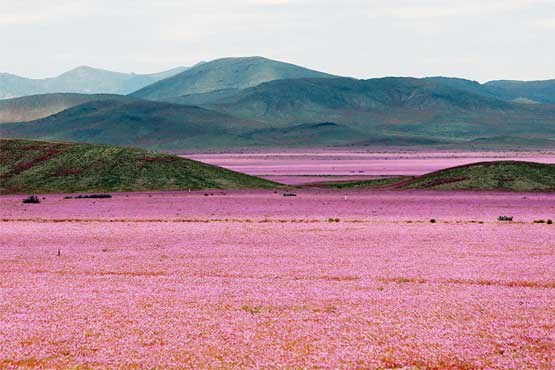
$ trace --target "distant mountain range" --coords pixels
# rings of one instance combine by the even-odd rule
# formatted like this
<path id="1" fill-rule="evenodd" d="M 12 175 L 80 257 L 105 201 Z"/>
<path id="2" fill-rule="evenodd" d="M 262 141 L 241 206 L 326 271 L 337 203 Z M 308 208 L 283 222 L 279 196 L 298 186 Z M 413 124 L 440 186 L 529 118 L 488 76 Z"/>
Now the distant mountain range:
<path id="1" fill-rule="evenodd" d="M 483 84 L 469 80 L 441 77 L 419 78 L 393 77 L 363 80 L 334 76 L 290 64 L 258 57 L 226 58 L 200 64 L 151 84 L 127 96 L 111 95 L 47 94 L 0 101 L 0 122 L 16 122 L 0 124 L 0 136 L 138 146 L 164 150 L 236 148 L 241 147 L 345 145 L 449 145 L 492 148 L 498 146 L 551 146 L 555 141 L 555 80 L 525 82 L 511 81 L 494 81 Z"/>
<path id="2" fill-rule="evenodd" d="M 188 67 L 179 67 L 159 73 L 149 74 L 119 73 L 85 66 L 81 66 L 55 77 L 40 79 L 32 79 L 5 73 L 0 73 L 0 99 L 11 98 L 32 95 L 50 93 L 78 93 L 95 94 L 99 93 L 108 94 L 128 94 L 162 79 L 167 78 L 184 71 Z"/>

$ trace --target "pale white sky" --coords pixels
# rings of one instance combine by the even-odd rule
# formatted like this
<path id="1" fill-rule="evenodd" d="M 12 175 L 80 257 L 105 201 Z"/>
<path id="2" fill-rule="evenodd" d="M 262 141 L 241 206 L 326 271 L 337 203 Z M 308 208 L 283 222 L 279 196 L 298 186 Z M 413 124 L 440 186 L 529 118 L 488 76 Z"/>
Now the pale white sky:
<path id="1" fill-rule="evenodd" d="M 494 79 L 555 79 L 555 0 L 342 0 L 65 0 L 0 0 L 0 71 L 31 77 L 53 76 L 80 65 L 85 65 L 125 72 L 148 73 L 226 56 L 243 56 L 260 55 L 335 74 L 364 78 L 387 76 L 428 76 L 437 75 L 456 76 L 484 81 Z"/>

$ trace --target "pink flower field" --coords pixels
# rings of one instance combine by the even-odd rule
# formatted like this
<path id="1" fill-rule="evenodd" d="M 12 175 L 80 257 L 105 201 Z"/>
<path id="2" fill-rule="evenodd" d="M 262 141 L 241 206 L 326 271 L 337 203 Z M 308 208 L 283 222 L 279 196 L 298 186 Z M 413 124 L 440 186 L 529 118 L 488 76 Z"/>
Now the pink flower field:
<path id="1" fill-rule="evenodd" d="M 420 175 L 445 168 L 482 161 L 513 160 L 531 161 L 545 163 L 555 163 L 555 152 L 551 151 L 496 152 L 442 151 L 392 151 L 391 149 L 380 152 L 374 149 L 370 151 L 358 150 L 302 149 L 271 152 L 266 151 L 260 152 L 224 153 L 184 154 L 185 157 L 228 168 L 237 171 L 266 178 L 278 182 L 293 185 L 331 180 L 321 176 L 329 176 L 333 180 L 361 180 L 378 177 L 402 175 Z"/>
<path id="2" fill-rule="evenodd" d="M 143 369 L 200 368 L 489 369 L 555 369 L 555 225 L 532 223 L 537 219 L 555 218 L 555 194 L 328 191 L 300 190 L 294 198 L 270 191 L 194 192 L 114 194 L 113 199 L 63 199 L 63 195 L 46 195 L 41 204 L 21 204 L 22 196 L 0 196 L 0 368 L 134 368 Z M 514 216 L 514 222 L 497 222 L 498 215 Z"/>

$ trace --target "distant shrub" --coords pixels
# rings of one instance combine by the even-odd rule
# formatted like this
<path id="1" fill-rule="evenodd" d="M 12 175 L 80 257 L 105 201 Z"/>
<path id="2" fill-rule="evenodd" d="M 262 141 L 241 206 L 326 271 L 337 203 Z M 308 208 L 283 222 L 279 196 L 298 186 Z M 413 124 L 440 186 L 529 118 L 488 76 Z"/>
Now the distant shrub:
<path id="1" fill-rule="evenodd" d="M 437 222 L 436 219 L 432 219 L 431 218 L 430 223 L 436 223 Z"/>
<path id="2" fill-rule="evenodd" d="M 283 196 L 286 197 L 293 197 L 297 195 L 294 193 L 283 193 Z"/>
<path id="3" fill-rule="evenodd" d="M 499 221 L 509 221 L 507 222 L 513 221 L 513 216 L 500 216 L 496 219 Z"/>
<path id="4" fill-rule="evenodd" d="M 548 219 L 546 223 L 551 225 L 552 223 L 553 225 L 553 221 L 550 219 Z"/>
<path id="5" fill-rule="evenodd" d="M 545 223 L 546 221 L 542 219 L 537 219 L 539 220 L 535 220 L 532 222 L 537 223 Z"/>
<path id="6" fill-rule="evenodd" d="M 113 197 L 109 194 L 93 194 L 89 195 L 79 195 L 74 198 L 76 199 L 98 199 L 111 198 Z"/>
<path id="7" fill-rule="evenodd" d="M 29 204 L 36 204 L 40 203 L 40 199 L 36 196 L 35 195 L 31 195 L 23 200 L 22 203 Z"/>
<path id="8" fill-rule="evenodd" d="M 328 222 L 340 222 L 340 219 L 338 218 L 330 218 L 329 217 Z"/>

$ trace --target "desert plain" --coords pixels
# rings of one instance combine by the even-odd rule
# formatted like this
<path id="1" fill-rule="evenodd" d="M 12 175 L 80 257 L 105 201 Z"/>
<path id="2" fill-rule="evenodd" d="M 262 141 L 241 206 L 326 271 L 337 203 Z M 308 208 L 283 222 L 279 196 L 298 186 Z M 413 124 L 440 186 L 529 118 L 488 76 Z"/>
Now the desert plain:
<path id="1" fill-rule="evenodd" d="M 386 369 L 555 369 L 555 226 L 545 221 L 555 218 L 555 193 L 341 190 L 311 187 L 271 190 L 114 193 L 110 199 L 65 199 L 65 194 L 41 194 L 41 204 L 21 204 L 22 195 L 0 196 L 0 368 L 307 368 Z M 361 167 L 367 176 L 415 174 L 432 163 L 400 156 L 394 161 L 401 170 L 384 173 L 369 170 L 378 166 L 368 161 L 334 163 L 338 172 L 317 161 L 310 162 L 324 170 L 306 172 L 306 155 L 302 164 L 290 158 L 278 174 L 249 163 L 251 173 L 279 176 L 349 176 Z M 432 157 L 433 166 L 446 167 L 453 163 Z M 513 216 L 513 222 L 497 221 L 500 215 Z M 537 161 L 555 161 L 548 154 Z"/>

